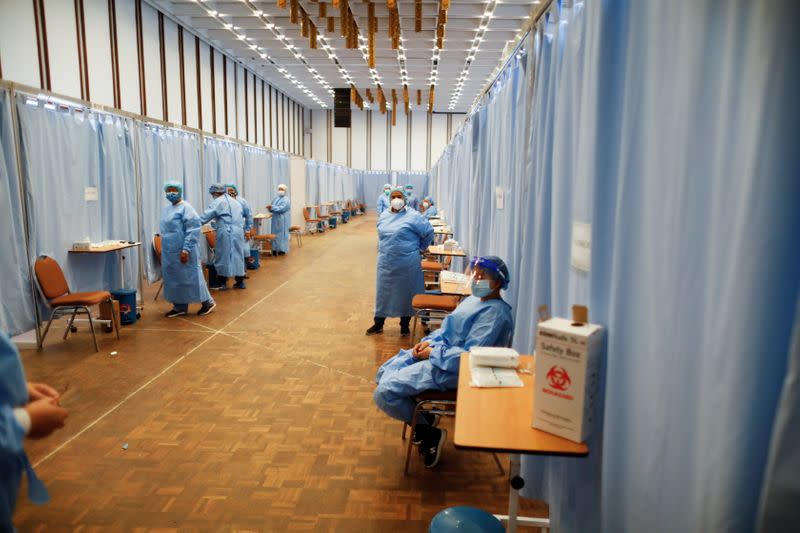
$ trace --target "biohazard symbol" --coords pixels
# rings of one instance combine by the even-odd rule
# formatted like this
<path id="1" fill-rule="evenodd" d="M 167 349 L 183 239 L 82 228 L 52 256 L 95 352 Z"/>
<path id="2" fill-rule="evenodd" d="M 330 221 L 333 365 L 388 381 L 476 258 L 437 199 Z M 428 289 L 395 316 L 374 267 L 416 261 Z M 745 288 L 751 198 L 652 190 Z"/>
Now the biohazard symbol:
<path id="1" fill-rule="evenodd" d="M 567 371 L 561 367 L 557 366 L 552 366 L 546 375 L 549 385 L 556 390 L 563 391 L 567 390 L 571 384 L 571 380 Z"/>

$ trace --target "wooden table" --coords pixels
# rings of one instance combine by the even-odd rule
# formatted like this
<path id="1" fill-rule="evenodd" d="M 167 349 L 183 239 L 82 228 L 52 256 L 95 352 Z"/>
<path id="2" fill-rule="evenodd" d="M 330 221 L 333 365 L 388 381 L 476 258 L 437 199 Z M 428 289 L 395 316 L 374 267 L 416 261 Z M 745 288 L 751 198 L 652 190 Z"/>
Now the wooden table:
<path id="1" fill-rule="evenodd" d="M 462 257 L 466 257 L 466 253 L 462 250 L 451 250 L 453 251 L 444 250 L 443 245 L 430 245 L 427 252 L 433 255 L 443 256 Z"/>
<path id="2" fill-rule="evenodd" d="M 68 250 L 68 254 L 95 254 L 116 253 L 120 260 L 120 288 L 124 288 L 124 264 L 125 258 L 122 252 L 126 249 L 141 246 L 141 242 L 125 241 L 119 241 L 118 243 L 102 246 L 93 247 L 89 249 L 83 250 L 72 249 Z"/>
<path id="3" fill-rule="evenodd" d="M 549 529 L 549 519 L 517 517 L 519 491 L 525 484 L 520 475 L 520 454 L 556 456 L 586 456 L 590 451 L 585 443 L 576 443 L 532 427 L 534 400 L 534 374 L 519 374 L 524 384 L 523 388 L 477 388 L 470 385 L 471 375 L 469 353 L 461 354 L 455 423 L 454 440 L 455 447 L 485 451 L 510 453 L 509 490 L 509 515 L 494 515 L 499 519 L 508 523 L 508 533 L 516 533 L 517 524 Z M 520 367 L 533 370 L 533 356 L 524 355 L 520 357 Z"/>

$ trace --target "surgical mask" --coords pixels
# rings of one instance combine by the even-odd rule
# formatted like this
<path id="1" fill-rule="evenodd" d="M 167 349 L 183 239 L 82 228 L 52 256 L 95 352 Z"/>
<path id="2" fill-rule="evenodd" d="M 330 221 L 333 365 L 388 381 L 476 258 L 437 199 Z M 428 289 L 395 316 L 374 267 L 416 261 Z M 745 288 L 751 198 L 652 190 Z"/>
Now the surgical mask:
<path id="1" fill-rule="evenodd" d="M 391 206 L 394 210 L 398 211 L 402 209 L 405 205 L 405 201 L 401 198 L 395 198 L 391 200 Z"/>
<path id="2" fill-rule="evenodd" d="M 278 196 L 284 197 L 286 193 L 284 192 L 286 191 L 280 190 L 277 192 Z"/>
<path id="3" fill-rule="evenodd" d="M 429 207 L 431 207 L 429 206 L 431 205 L 426 202 L 425 201 L 422 205 L 423 207 L 427 209 Z"/>
<path id="4" fill-rule="evenodd" d="M 493 290 L 491 287 L 491 280 L 481 279 L 479 280 L 473 280 L 471 287 L 471 291 L 472 295 L 479 298 L 483 298 L 492 294 Z"/>
<path id="5" fill-rule="evenodd" d="M 170 202 L 174 204 L 181 200 L 181 194 L 178 192 L 167 192 L 166 195 L 166 199 Z"/>
<path id="6" fill-rule="evenodd" d="M 388 189 L 384 191 L 384 194 L 387 196 L 391 195 L 390 194 L 390 190 Z"/>

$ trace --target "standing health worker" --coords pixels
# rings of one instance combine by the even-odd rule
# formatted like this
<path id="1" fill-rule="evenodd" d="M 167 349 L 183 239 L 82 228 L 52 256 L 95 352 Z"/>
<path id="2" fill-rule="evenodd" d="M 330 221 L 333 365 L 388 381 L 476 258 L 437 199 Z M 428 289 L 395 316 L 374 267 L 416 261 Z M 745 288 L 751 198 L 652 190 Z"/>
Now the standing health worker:
<path id="1" fill-rule="evenodd" d="M 242 207 L 243 224 L 242 245 L 243 258 L 246 266 L 250 253 L 250 247 L 247 239 L 247 235 L 252 228 L 254 223 L 253 214 L 248 202 L 238 194 L 238 187 L 232 183 L 226 185 L 227 194 L 238 201 Z"/>
<path id="2" fill-rule="evenodd" d="M 195 209 L 183 199 L 183 185 L 177 182 L 167 182 L 164 187 L 165 197 L 171 203 L 162 210 L 159 229 L 162 241 L 161 263 L 165 299 L 173 304 L 173 308 L 165 316 L 169 318 L 187 315 L 189 303 L 201 302 L 201 308 L 197 314 L 201 316 L 211 313 L 216 305 L 208 290 L 202 271 L 198 254 L 198 240 L 201 234 L 201 221 Z"/>
<path id="3" fill-rule="evenodd" d="M 23 473 L 27 475 L 28 498 L 37 505 L 45 504 L 49 498 L 46 488 L 36 475 L 24 450 L 23 443 L 25 438 L 39 439 L 47 436 L 64 425 L 68 412 L 59 405 L 60 395 L 56 390 L 45 384 L 27 382 L 17 350 L 5 332 L 0 331 L 0 531 L 14 531 L 12 519 Z"/>
<path id="4" fill-rule="evenodd" d="M 236 282 L 233 288 L 244 289 L 245 264 L 243 250 L 243 229 L 244 225 L 242 205 L 235 199 L 226 194 L 226 188 L 221 184 L 217 183 L 210 186 L 209 191 L 214 199 L 201 217 L 201 222 L 205 224 L 213 221 L 216 232 L 216 242 L 214 252 L 214 266 L 218 279 L 218 285 L 209 288 L 218 290 L 227 290 L 227 278 L 234 275 Z"/>
<path id="5" fill-rule="evenodd" d="M 383 193 L 378 197 L 376 206 L 377 214 L 379 215 L 389 208 L 389 196 L 392 188 L 390 184 L 386 183 L 383 188 Z"/>
<path id="6" fill-rule="evenodd" d="M 414 296 L 425 292 L 420 252 L 425 250 L 433 242 L 433 229 L 429 221 L 416 211 L 406 206 L 406 199 L 403 190 L 398 188 L 390 193 L 390 208 L 382 213 L 378 222 L 379 249 L 377 263 L 376 301 L 374 315 L 374 323 L 366 332 L 367 336 L 382 333 L 386 317 L 401 317 L 401 335 L 406 337 L 410 332 L 409 324 L 414 311 L 411 304 Z"/>
<path id="7" fill-rule="evenodd" d="M 407 184 L 405 187 L 405 193 L 407 206 L 415 210 L 419 210 L 419 202 L 418 198 L 414 194 L 413 189 L 413 185 Z"/>
<path id="8" fill-rule="evenodd" d="M 279 184 L 277 195 L 273 200 L 271 204 L 266 207 L 273 215 L 271 222 L 272 233 L 277 236 L 272 242 L 272 255 L 285 255 L 289 250 L 289 230 L 291 219 L 291 206 L 289 197 L 286 196 L 287 188 L 286 184 Z"/>

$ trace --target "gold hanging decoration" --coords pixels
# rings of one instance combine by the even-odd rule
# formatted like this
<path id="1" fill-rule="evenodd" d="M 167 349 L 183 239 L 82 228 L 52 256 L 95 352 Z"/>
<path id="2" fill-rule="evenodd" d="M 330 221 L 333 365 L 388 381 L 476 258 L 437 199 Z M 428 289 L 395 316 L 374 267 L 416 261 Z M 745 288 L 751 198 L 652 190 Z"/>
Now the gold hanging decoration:
<path id="1" fill-rule="evenodd" d="M 435 86 L 432 84 L 430 85 L 429 94 L 429 111 L 431 112 L 433 111 L 434 103 Z"/>
<path id="2" fill-rule="evenodd" d="M 417 89 L 417 102 L 416 102 L 418 106 L 421 106 L 422 102 L 422 93 L 421 89 Z"/>
<path id="3" fill-rule="evenodd" d="M 415 0 L 415 32 L 418 33 L 422 31 L 422 4 L 421 0 Z"/>
<path id="4" fill-rule="evenodd" d="M 390 10 L 396 8 L 396 0 L 387 0 L 387 6 Z"/>
<path id="5" fill-rule="evenodd" d="M 301 11 L 301 37 L 308 37 L 309 33 L 309 18 L 305 11 Z"/>
<path id="6" fill-rule="evenodd" d="M 317 49 L 317 29 L 313 22 L 309 22 L 310 29 L 309 34 L 309 47 L 312 49 Z"/>
<path id="7" fill-rule="evenodd" d="M 333 17 L 328 17 L 327 20 L 327 27 L 326 29 L 328 33 L 332 33 L 335 32 L 335 18 Z"/>
<path id="8" fill-rule="evenodd" d="M 286 5 L 286 0 L 278 0 L 277 3 L 278 7 L 282 9 L 285 9 Z"/>
<path id="9" fill-rule="evenodd" d="M 332 5 L 335 7 L 339 7 L 340 3 L 340 0 L 332 0 Z"/>
<path id="10" fill-rule="evenodd" d="M 327 15 L 327 3 L 321 1 L 318 5 L 318 17 L 321 18 L 325 18 Z"/>
<path id="11" fill-rule="evenodd" d="M 290 22 L 296 25 L 299 21 L 298 2 L 297 0 L 290 0 Z"/>

